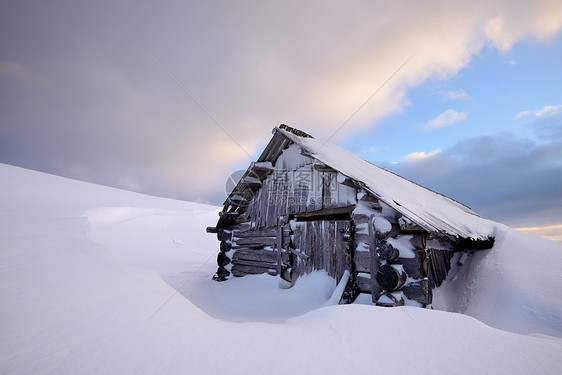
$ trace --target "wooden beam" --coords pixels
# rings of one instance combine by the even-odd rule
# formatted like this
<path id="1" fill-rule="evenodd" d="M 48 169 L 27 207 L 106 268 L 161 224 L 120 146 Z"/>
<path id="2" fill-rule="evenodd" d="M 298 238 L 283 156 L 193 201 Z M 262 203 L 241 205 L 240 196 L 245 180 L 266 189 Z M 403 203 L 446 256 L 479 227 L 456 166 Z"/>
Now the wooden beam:
<path id="1" fill-rule="evenodd" d="M 282 259 L 281 255 L 282 247 L 283 229 L 281 225 L 279 224 L 277 228 L 277 238 L 276 240 L 275 247 L 277 251 L 277 274 L 280 275 L 281 273 L 281 269 Z"/>
<path id="2" fill-rule="evenodd" d="M 416 281 L 403 286 L 401 290 L 404 294 L 404 296 L 412 300 L 414 300 L 424 305 L 431 304 L 432 300 L 432 290 L 428 279 L 421 279 L 423 280 Z"/>
<path id="3" fill-rule="evenodd" d="M 357 276 L 356 279 L 356 284 L 357 290 L 363 293 L 371 293 L 371 280 L 372 279 L 361 276 Z"/>
<path id="4" fill-rule="evenodd" d="M 273 167 L 271 162 L 252 162 L 250 166 L 250 169 L 256 171 L 264 171 L 269 172 L 274 170 L 274 167 Z"/>
<path id="5" fill-rule="evenodd" d="M 219 214 L 219 216 L 224 217 L 235 218 L 239 216 L 240 214 L 237 212 L 228 212 L 220 211 Z"/>
<path id="6" fill-rule="evenodd" d="M 239 277 L 244 276 L 250 274 L 255 274 L 270 273 L 271 271 L 270 269 L 262 267 L 250 266 L 247 265 L 233 264 L 231 271 L 233 276 Z M 274 270 L 273 273 L 275 272 Z"/>
<path id="7" fill-rule="evenodd" d="M 302 253 L 293 248 L 289 246 L 287 250 L 292 253 L 296 255 L 304 261 L 305 261 L 309 259 L 309 256 L 304 253 Z"/>
<path id="8" fill-rule="evenodd" d="M 239 265 L 257 267 L 265 268 L 270 269 L 275 271 L 277 267 L 277 263 L 275 262 L 268 263 L 264 262 L 254 261 L 242 259 L 239 259 L 235 257 L 233 257 L 232 262 L 233 266 L 235 265 Z"/>
<path id="9" fill-rule="evenodd" d="M 370 253 L 365 251 L 355 251 L 354 255 L 355 269 L 358 272 L 370 272 Z"/>
<path id="10" fill-rule="evenodd" d="M 216 234 L 218 230 L 216 227 L 207 227 L 206 230 L 207 233 L 212 233 Z"/>
<path id="11" fill-rule="evenodd" d="M 233 237 L 236 238 L 263 237 L 273 237 L 277 236 L 277 230 L 276 228 L 272 228 L 270 229 L 255 230 L 241 231 L 233 231 Z"/>
<path id="12" fill-rule="evenodd" d="M 294 215 L 297 218 L 304 218 L 316 216 L 320 216 L 335 215 L 344 214 L 352 212 L 356 205 L 348 205 L 350 206 L 338 207 L 332 207 L 324 208 L 319 210 L 304 212 L 299 212 Z"/>
<path id="13" fill-rule="evenodd" d="M 245 260 L 257 262 L 261 262 L 269 264 L 278 263 L 278 257 L 277 252 L 267 250 L 259 249 L 244 249 L 244 250 L 236 250 L 232 256 L 232 260 Z M 282 252 L 281 257 L 282 262 L 289 262 L 289 254 L 285 252 Z"/>
<path id="14" fill-rule="evenodd" d="M 381 287 L 378 281 L 376 276 L 379 272 L 380 264 L 379 256 L 376 250 L 378 243 L 376 236 L 376 230 L 374 226 L 374 215 L 371 215 L 368 225 L 369 239 L 370 270 L 370 286 L 372 298 L 372 302 L 376 303 L 380 296 L 381 292 Z"/>

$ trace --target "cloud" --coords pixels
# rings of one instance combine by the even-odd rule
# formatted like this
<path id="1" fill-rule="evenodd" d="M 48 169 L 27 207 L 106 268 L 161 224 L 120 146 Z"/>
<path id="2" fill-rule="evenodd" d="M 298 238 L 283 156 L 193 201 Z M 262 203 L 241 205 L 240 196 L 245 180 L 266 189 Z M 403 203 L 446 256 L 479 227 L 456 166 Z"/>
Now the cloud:
<path id="1" fill-rule="evenodd" d="M 449 109 L 428 122 L 427 125 L 430 128 L 439 128 L 449 126 L 459 121 L 465 120 L 468 116 L 468 112 L 458 112 L 452 109 Z"/>
<path id="2" fill-rule="evenodd" d="M 560 105 L 549 105 L 544 107 L 536 112 L 536 116 L 551 115 L 559 112 L 562 108 L 562 104 Z"/>
<path id="3" fill-rule="evenodd" d="M 338 134 L 339 139 L 372 126 L 382 117 L 401 110 L 407 101 L 407 90 L 430 79 L 444 79 L 454 76 L 488 43 L 504 50 L 521 38 L 551 38 L 562 28 L 562 3 L 547 1 L 528 2 L 514 7 L 508 0 L 489 2 L 360 2 L 348 1 L 329 6 L 321 2 L 264 2 L 230 1 L 208 2 L 105 0 L 90 2 L 61 1 L 54 5 L 39 0 L 30 2 L 1 2 L 0 19 L 4 36 L 0 50 L 0 97 L 8 99 L 0 101 L 0 161 L 110 185 L 136 187 L 143 192 L 186 199 L 206 199 L 219 203 L 224 179 L 231 171 L 248 164 L 250 160 L 185 94 L 184 89 L 239 143 L 254 157 L 267 141 L 272 127 L 283 122 L 306 130 L 322 140 L 327 138 L 411 56 L 415 55 Z M 25 77 L 31 72 L 34 80 L 24 84 L 13 77 Z"/>
<path id="4" fill-rule="evenodd" d="M 413 160 L 404 158 L 401 162 L 387 165 L 388 169 L 405 177 L 466 204 L 485 217 L 516 227 L 540 227 L 560 224 L 560 208 L 562 204 L 562 129 L 562 115 L 546 118 L 537 117 L 531 125 L 537 140 L 523 139 L 511 133 L 501 133 L 490 136 L 477 136 L 462 141 L 432 156 Z"/>
<path id="5" fill-rule="evenodd" d="M 533 112 L 528 110 L 520 112 L 516 115 L 515 116 L 516 120 L 517 119 L 528 116 L 532 114 L 533 114 Z"/>
<path id="6" fill-rule="evenodd" d="M 443 92 L 442 95 L 445 99 L 454 100 L 468 100 L 472 99 L 470 95 L 460 88 L 459 90 L 455 91 L 451 91 Z"/>
<path id="7" fill-rule="evenodd" d="M 531 111 L 529 110 L 523 111 L 519 113 L 515 116 L 516 119 L 534 114 L 534 115 L 538 117 L 543 116 L 548 116 L 553 115 L 560 112 L 561 109 L 562 111 L 562 104 L 558 104 L 560 105 L 547 105 L 540 109 Z"/>
<path id="8" fill-rule="evenodd" d="M 422 152 L 415 152 L 408 154 L 402 158 L 402 160 L 409 161 L 413 161 L 426 159 L 432 157 L 441 153 L 442 151 L 441 149 L 437 149 L 428 153 Z"/>

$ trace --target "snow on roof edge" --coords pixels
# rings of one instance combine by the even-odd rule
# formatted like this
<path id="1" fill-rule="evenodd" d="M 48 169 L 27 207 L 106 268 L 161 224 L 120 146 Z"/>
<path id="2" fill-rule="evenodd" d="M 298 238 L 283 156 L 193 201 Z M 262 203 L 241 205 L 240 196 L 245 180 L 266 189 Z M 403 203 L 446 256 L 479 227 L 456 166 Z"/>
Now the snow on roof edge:
<path id="1" fill-rule="evenodd" d="M 279 132 L 292 141 L 298 144 L 312 157 L 331 167 L 350 178 L 363 183 L 366 190 L 397 211 L 410 219 L 415 223 L 426 230 L 474 240 L 486 240 L 493 236 L 493 227 L 490 222 L 474 212 L 467 206 L 455 200 L 377 166 L 336 145 L 322 142 L 313 138 L 302 138 L 292 133 L 276 127 L 274 130 Z M 383 180 L 391 180 L 390 185 Z M 420 198 L 422 202 L 417 199 L 412 197 Z"/>

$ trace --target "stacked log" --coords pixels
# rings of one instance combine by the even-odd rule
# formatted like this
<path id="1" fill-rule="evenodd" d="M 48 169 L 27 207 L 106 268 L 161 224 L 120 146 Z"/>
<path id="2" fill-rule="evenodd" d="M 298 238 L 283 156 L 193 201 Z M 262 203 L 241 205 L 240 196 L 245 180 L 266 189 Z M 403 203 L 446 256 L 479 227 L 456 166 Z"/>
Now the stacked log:
<path id="1" fill-rule="evenodd" d="M 355 281 L 355 286 L 358 292 L 371 294 L 373 302 L 381 306 L 398 306 L 404 304 L 404 298 L 414 301 L 424 306 L 430 304 L 432 299 L 431 286 L 433 285 L 429 279 L 430 263 L 428 253 L 425 248 L 426 234 L 422 229 L 396 213 L 393 218 L 391 209 L 380 202 L 374 197 L 365 193 L 358 197 L 358 208 L 353 212 L 352 217 L 356 230 L 354 237 L 355 243 L 354 261 Z M 384 207 L 385 216 L 381 215 Z"/>
<path id="2" fill-rule="evenodd" d="M 288 267 L 289 261 L 289 253 L 284 250 L 289 245 L 289 232 L 288 228 L 283 229 L 284 228 L 269 228 L 261 230 L 229 230 L 221 229 L 217 230 L 217 237 L 221 240 L 220 247 L 220 251 L 217 257 L 217 262 L 219 270 L 215 278 L 224 280 L 230 275 L 240 277 L 249 274 L 256 274 L 267 273 L 275 276 Z"/>

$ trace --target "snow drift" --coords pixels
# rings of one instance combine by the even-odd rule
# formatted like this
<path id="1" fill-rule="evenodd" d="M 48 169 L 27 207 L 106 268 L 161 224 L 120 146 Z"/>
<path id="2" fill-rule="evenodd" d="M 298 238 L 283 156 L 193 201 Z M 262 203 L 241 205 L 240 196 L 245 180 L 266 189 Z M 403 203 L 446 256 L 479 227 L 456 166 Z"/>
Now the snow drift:
<path id="1" fill-rule="evenodd" d="M 75 181 L 0 164 L 0 371 L 4 373 L 100 373 L 231 374 L 264 373 L 280 374 L 357 372 L 366 373 L 466 373 L 559 374 L 562 370 L 562 290 L 561 286 L 562 246 L 494 224 L 497 239 L 493 249 L 473 255 L 461 266 L 453 269 L 448 280 L 436 292 L 433 307 L 444 311 L 406 307 L 388 309 L 362 305 L 324 306 L 335 287 L 333 280 L 320 272 L 299 279 L 295 287 L 288 290 L 279 278 L 264 276 L 245 277 L 221 283 L 212 282 L 217 245 L 215 237 L 205 233 L 204 227 L 216 221 L 217 207 L 152 197 Z"/>

